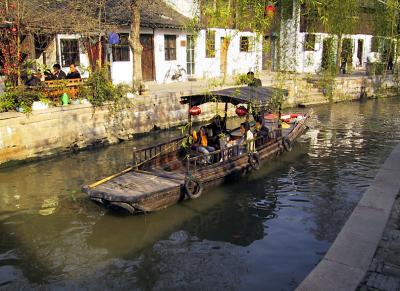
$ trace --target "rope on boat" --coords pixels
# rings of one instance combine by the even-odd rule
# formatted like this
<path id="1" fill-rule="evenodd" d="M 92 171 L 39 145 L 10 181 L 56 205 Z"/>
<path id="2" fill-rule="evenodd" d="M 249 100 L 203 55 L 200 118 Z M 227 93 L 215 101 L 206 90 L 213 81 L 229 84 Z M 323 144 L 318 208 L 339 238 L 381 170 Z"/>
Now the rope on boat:
<path id="1" fill-rule="evenodd" d="M 89 185 L 88 186 L 89 189 L 91 189 L 100 185 L 110 180 L 120 176 L 133 170 L 133 169 L 138 167 L 144 164 L 160 155 L 174 146 L 172 145 L 162 150 L 164 151 L 161 151 L 157 154 L 140 163 L 136 164 L 133 166 L 127 168 L 117 173 L 102 179 Z"/>

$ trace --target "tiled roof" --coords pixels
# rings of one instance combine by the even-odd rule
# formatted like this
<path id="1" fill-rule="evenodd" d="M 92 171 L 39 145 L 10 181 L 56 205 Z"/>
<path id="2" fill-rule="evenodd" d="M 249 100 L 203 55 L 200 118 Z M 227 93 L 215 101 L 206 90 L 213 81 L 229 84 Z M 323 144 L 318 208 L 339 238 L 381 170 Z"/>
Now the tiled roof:
<path id="1" fill-rule="evenodd" d="M 185 27 L 188 23 L 191 20 L 178 12 L 161 0 L 147 0 L 141 8 L 141 27 L 160 28 L 176 28 L 180 29 Z M 106 15 L 106 22 L 111 24 L 122 25 L 130 25 L 131 21 L 131 17 L 129 7 L 129 0 L 110 0 L 107 2 Z"/>

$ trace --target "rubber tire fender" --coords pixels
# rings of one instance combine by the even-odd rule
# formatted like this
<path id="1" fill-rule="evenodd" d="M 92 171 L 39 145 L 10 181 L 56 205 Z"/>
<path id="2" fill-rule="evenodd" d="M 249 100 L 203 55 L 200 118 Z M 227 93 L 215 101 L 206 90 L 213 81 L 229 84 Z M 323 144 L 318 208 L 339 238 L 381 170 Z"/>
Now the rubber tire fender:
<path id="1" fill-rule="evenodd" d="M 186 177 L 184 185 L 185 192 L 190 199 L 195 199 L 200 197 L 203 191 L 203 186 L 201 182 L 196 178 L 192 176 L 187 176 L 189 177 Z M 194 187 L 193 185 L 194 183 Z"/>
<path id="2" fill-rule="evenodd" d="M 248 161 L 251 167 L 255 170 L 259 170 L 261 165 L 261 162 L 259 154 L 256 151 L 255 153 L 251 153 L 250 152 Z"/>
<path id="3" fill-rule="evenodd" d="M 288 137 L 283 137 L 282 142 L 282 144 L 285 150 L 289 152 L 292 150 L 292 145 Z"/>

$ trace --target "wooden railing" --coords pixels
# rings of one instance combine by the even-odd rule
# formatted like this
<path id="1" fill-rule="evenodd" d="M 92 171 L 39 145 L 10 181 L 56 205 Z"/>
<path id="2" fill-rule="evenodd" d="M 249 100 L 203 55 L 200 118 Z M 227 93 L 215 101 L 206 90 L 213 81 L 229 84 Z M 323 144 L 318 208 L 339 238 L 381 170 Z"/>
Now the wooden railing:
<path id="1" fill-rule="evenodd" d="M 196 152 L 195 156 L 188 157 L 186 163 L 188 172 L 193 174 L 199 171 L 209 167 L 213 167 L 240 157 L 240 156 L 248 154 L 248 152 L 245 145 L 233 145 L 233 146 L 211 152 L 207 154 L 204 154 Z M 260 149 L 269 144 L 277 140 L 281 135 L 281 129 L 276 129 L 269 132 L 268 138 L 260 136 L 252 140 L 246 142 L 254 142 L 256 150 Z"/>
<path id="2" fill-rule="evenodd" d="M 183 137 L 179 137 L 169 141 L 152 146 L 144 148 L 138 149 L 133 149 L 133 166 L 142 168 L 151 163 L 156 163 L 160 161 L 163 156 L 170 154 L 177 151 L 181 148 Z"/>
<path id="3" fill-rule="evenodd" d="M 60 99 L 63 93 L 67 93 L 69 98 L 72 99 L 76 98 L 79 92 L 84 85 L 86 79 L 62 79 L 60 80 L 50 80 L 42 82 L 36 86 L 26 86 L 27 90 L 38 91 L 44 94 L 44 96 L 52 100 L 56 104 L 60 104 Z"/>
<path id="4" fill-rule="evenodd" d="M 77 95 L 83 84 L 84 86 L 85 79 L 63 79 L 61 80 L 53 80 L 45 81 L 44 92 L 46 96 L 47 97 L 51 98 L 56 101 L 59 101 L 60 96 L 64 93 L 67 93 L 69 98 L 72 99 L 76 98 Z"/>

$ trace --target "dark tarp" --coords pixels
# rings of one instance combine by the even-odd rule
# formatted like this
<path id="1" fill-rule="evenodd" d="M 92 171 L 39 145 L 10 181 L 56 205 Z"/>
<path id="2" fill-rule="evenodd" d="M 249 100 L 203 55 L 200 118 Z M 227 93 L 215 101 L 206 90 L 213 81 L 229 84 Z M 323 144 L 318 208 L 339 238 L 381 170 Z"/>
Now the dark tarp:
<path id="1" fill-rule="evenodd" d="M 255 87 L 248 86 L 244 87 L 238 87 L 225 89 L 221 90 L 213 91 L 203 94 L 184 96 L 181 97 L 181 104 L 188 104 L 191 106 L 195 106 L 209 102 L 213 102 L 230 103 L 234 105 L 243 104 L 250 104 L 255 107 L 262 107 L 268 105 L 271 100 L 274 96 L 287 96 L 288 92 L 286 90 L 269 87 Z"/>

